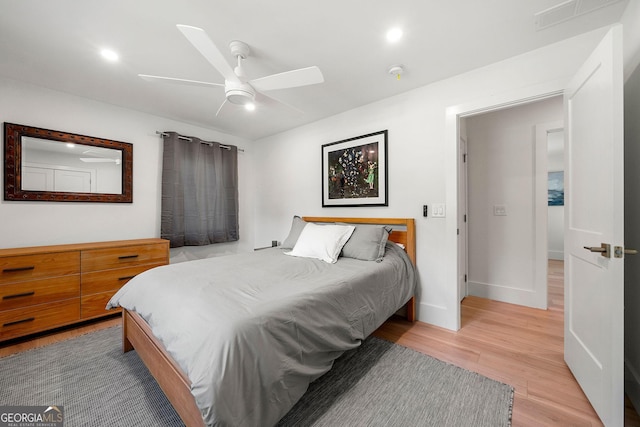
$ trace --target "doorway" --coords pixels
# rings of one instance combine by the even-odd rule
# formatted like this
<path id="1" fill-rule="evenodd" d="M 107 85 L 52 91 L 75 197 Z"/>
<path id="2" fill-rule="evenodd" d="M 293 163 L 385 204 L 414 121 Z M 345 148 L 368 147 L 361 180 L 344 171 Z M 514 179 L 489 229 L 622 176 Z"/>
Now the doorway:
<path id="1" fill-rule="evenodd" d="M 536 308 L 547 309 L 547 270 L 549 255 L 549 223 L 563 234 L 562 219 L 557 223 L 557 215 L 550 216 L 548 204 L 548 172 L 553 170 L 555 176 L 562 176 L 562 160 L 557 161 L 557 155 L 550 157 L 548 147 L 553 139 L 553 147 L 557 147 L 558 131 L 562 129 L 563 100 L 560 95 L 487 112 L 482 112 L 460 118 L 460 131 L 461 147 L 466 144 L 466 152 L 462 152 L 459 168 L 461 181 L 466 176 L 466 183 L 461 182 L 459 188 L 460 246 L 466 246 L 461 252 L 468 269 L 458 277 L 466 276 L 466 294 Z M 563 147 L 561 135 L 559 149 Z M 461 261 L 460 268 L 465 268 Z"/>

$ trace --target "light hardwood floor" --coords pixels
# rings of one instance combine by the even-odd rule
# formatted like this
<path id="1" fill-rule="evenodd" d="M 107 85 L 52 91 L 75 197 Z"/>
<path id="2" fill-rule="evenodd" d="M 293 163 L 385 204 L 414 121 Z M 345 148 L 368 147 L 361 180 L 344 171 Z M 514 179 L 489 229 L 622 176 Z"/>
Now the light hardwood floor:
<path id="1" fill-rule="evenodd" d="M 411 323 L 399 318 L 392 318 L 374 333 L 378 336 L 513 386 L 515 390 L 513 413 L 513 427 L 528 426 L 600 426 L 600 421 L 564 362 L 563 357 L 563 320 L 564 302 L 562 261 L 549 261 L 549 309 L 545 311 L 468 296 L 462 303 L 462 327 L 460 331 L 454 332 L 419 322 Z M 0 357 L 63 340 L 121 323 L 120 317 L 110 319 L 11 343 L 0 344 Z M 640 418 L 629 402 L 625 403 L 625 426 L 630 427 L 640 426 Z"/>
<path id="2" fill-rule="evenodd" d="M 513 386 L 515 390 L 512 423 L 513 427 L 528 426 L 598 426 L 602 424 L 566 365 L 563 356 L 564 293 L 563 282 L 563 263 L 559 261 L 549 261 L 548 310 L 540 310 L 474 297 L 466 297 L 461 304 L 462 326 L 458 333 L 419 322 L 413 323 L 397 318 L 388 321 L 374 334 L 378 336 Z M 631 405 L 627 402 L 625 426 L 640 426 L 639 417 Z"/>

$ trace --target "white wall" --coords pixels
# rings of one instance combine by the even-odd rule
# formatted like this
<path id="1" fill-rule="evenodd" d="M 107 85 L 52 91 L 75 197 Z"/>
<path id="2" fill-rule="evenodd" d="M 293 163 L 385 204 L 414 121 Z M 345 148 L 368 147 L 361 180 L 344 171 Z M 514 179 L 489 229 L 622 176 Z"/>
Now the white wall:
<path id="1" fill-rule="evenodd" d="M 253 249 L 253 235 L 252 178 L 250 165 L 251 153 L 247 145 L 247 141 L 221 133 L 158 117 L 6 79 L 0 79 L 0 116 L 4 122 L 8 122 L 128 142 L 133 144 L 133 204 L 106 203 L 30 202 L 0 201 L 0 248 L 4 248 L 152 237 L 160 237 L 160 192 L 162 153 L 162 139 L 154 132 L 173 130 L 183 134 L 196 136 L 242 147 L 247 151 L 239 154 L 240 229 L 241 241 L 228 244 L 210 246 L 209 252 L 223 252 Z"/>
<path id="2" fill-rule="evenodd" d="M 283 240 L 289 229 L 292 215 L 396 217 L 415 217 L 417 222 L 417 265 L 419 277 L 418 316 L 420 320 L 456 330 L 459 324 L 456 278 L 457 274 L 456 216 L 457 212 L 456 143 L 451 147 L 446 143 L 448 136 L 447 112 L 449 107 L 471 103 L 477 100 L 503 96 L 512 92 L 544 85 L 560 90 L 607 30 L 599 30 L 527 54 L 423 87 L 286 132 L 256 141 L 254 151 L 256 186 L 256 246 L 268 246 L 271 240 Z M 384 129 L 389 129 L 389 207 L 321 208 L 321 145 Z M 422 218 L 422 204 L 447 203 L 447 218 Z"/>
<path id="3" fill-rule="evenodd" d="M 546 141 L 537 144 L 536 125 L 563 120 L 563 97 L 554 97 L 549 99 L 465 118 L 468 147 L 468 294 L 501 301 L 541 308 L 546 308 L 546 294 L 547 230 L 545 218 L 537 218 L 536 213 L 540 211 L 547 215 L 546 179 L 547 163 L 537 162 L 537 158 L 548 158 Z M 504 208 L 505 216 L 494 212 L 497 207 Z M 538 175 L 542 175 L 542 186 L 539 185 Z M 537 268 L 543 268 L 544 272 L 535 273 Z M 542 251 L 536 246 L 543 243 Z M 540 203 L 544 209 L 536 209 Z M 542 254 L 544 260 L 536 259 Z"/>
<path id="4" fill-rule="evenodd" d="M 621 19 L 623 27 L 623 38 L 624 76 L 626 81 L 635 71 L 640 64 L 640 25 L 637 24 L 640 22 L 640 1 L 634 0 L 629 1 Z"/>

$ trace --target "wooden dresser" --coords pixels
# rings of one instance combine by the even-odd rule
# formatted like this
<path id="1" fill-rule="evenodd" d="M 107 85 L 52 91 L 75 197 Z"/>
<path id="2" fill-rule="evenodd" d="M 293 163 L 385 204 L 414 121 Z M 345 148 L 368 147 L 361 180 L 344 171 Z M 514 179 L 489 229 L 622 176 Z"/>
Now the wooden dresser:
<path id="1" fill-rule="evenodd" d="M 6 340 L 57 327 L 116 313 L 121 310 L 105 310 L 105 306 L 113 294 L 131 278 L 148 269 L 169 263 L 169 240 L 153 238 L 143 239 L 7 249 L 0 249 L 0 341 Z"/>

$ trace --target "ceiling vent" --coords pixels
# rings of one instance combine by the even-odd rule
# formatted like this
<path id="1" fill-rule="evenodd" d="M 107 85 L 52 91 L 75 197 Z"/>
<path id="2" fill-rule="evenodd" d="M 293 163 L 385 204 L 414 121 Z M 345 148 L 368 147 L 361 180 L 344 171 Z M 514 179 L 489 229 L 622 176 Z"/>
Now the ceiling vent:
<path id="1" fill-rule="evenodd" d="M 610 5 L 622 0 L 569 0 L 535 14 L 534 13 L 536 30 L 541 30 L 557 24 Z"/>

